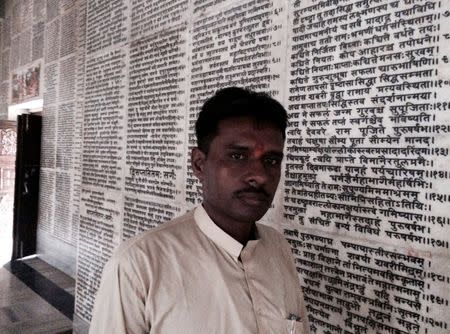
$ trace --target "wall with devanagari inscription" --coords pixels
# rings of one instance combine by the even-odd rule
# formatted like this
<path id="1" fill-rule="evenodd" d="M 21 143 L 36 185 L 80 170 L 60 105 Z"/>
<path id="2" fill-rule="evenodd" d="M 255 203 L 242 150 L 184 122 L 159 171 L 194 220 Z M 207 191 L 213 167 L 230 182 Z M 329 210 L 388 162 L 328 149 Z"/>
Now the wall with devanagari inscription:
<path id="1" fill-rule="evenodd" d="M 66 0 L 21 0 L 19 1 L 3 1 L 4 18 L 0 19 L 1 36 L 0 77 L 0 119 L 8 119 L 8 106 L 43 98 L 42 123 L 42 136 L 38 233 L 38 253 L 47 261 L 57 266 L 69 274 L 75 276 L 76 264 L 81 183 L 81 159 L 84 94 L 85 49 L 84 45 L 86 5 L 84 1 Z"/>
<path id="2" fill-rule="evenodd" d="M 185 212 L 201 202 L 199 185 L 189 168 L 189 151 L 195 144 L 194 125 L 201 103 L 219 88 L 234 85 L 268 92 L 287 107 L 289 115 L 282 180 L 273 206 L 263 221 L 278 228 L 291 244 L 305 296 L 311 333 L 450 333 L 450 251 L 450 96 L 450 3 L 442 0 L 282 0 L 134 0 L 88 1 L 23 0 L 6 2 L 1 28 L 0 112 L 10 100 L 11 73 L 40 60 L 44 103 L 44 122 L 41 181 L 40 231 L 77 248 L 76 317 L 89 321 L 103 266 L 120 242 Z"/>

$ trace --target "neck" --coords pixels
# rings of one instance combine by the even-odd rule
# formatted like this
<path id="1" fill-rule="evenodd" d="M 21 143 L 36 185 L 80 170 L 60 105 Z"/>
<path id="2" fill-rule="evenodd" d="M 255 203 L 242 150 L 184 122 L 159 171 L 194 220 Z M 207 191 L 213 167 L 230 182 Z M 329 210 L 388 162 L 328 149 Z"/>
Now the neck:
<path id="1" fill-rule="evenodd" d="M 229 226 L 227 225 L 223 226 L 217 223 L 213 220 L 215 224 L 219 227 L 225 232 L 244 246 L 246 245 L 248 241 L 254 239 L 254 229 L 255 223 L 243 224 L 242 223 L 236 226 Z"/>
<path id="2" fill-rule="evenodd" d="M 255 238 L 255 222 L 239 222 L 231 220 L 226 219 L 222 219 L 219 215 L 213 213 L 213 211 L 208 209 L 208 207 L 204 202 L 203 206 L 208 215 L 215 224 L 226 233 L 244 246 L 246 245 L 248 241 Z"/>

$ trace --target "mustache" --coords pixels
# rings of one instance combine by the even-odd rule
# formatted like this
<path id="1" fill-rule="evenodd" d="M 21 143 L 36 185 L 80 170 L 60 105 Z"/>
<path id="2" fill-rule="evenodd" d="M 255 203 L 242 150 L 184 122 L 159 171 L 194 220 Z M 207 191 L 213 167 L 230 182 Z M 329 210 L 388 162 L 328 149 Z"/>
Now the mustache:
<path id="1" fill-rule="evenodd" d="M 254 187 L 248 187 L 240 190 L 236 191 L 236 195 L 239 195 L 247 193 L 256 194 L 261 194 L 268 198 L 270 197 L 266 190 L 261 187 L 258 188 Z"/>

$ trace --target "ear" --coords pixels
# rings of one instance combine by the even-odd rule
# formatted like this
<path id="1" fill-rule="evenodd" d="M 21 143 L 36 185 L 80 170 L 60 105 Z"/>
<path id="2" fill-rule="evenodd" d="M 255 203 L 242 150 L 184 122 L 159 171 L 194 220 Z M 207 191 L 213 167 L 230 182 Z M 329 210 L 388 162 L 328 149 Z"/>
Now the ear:
<path id="1" fill-rule="evenodd" d="M 202 151 L 197 147 L 196 147 L 192 149 L 191 154 L 191 167 L 195 176 L 199 179 L 200 183 L 203 180 L 206 157 L 205 153 Z"/>

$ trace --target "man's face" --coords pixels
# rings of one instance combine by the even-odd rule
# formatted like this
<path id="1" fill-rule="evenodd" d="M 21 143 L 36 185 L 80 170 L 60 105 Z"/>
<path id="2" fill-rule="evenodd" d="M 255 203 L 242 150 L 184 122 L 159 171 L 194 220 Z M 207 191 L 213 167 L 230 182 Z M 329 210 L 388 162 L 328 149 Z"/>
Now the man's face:
<path id="1" fill-rule="evenodd" d="M 280 177 L 282 156 L 284 142 L 281 131 L 271 124 L 258 124 L 250 117 L 237 117 L 224 120 L 219 123 L 218 134 L 212 141 L 207 155 L 198 149 L 194 149 L 192 153 L 192 162 L 194 172 L 202 184 L 203 192 L 203 204 L 206 210 L 213 220 L 225 223 L 250 223 L 260 219 L 266 213 L 272 202 Z"/>

